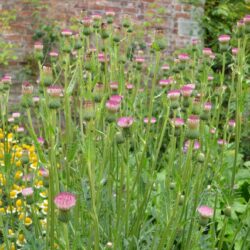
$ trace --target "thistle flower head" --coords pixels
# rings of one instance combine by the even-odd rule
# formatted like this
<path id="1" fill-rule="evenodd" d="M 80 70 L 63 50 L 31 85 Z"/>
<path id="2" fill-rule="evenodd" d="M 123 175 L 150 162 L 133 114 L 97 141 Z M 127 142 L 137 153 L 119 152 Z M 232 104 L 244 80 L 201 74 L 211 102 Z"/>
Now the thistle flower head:
<path id="1" fill-rule="evenodd" d="M 34 44 L 34 49 L 37 50 L 43 50 L 43 43 L 40 41 L 36 41 Z"/>
<path id="2" fill-rule="evenodd" d="M 212 103 L 211 102 L 207 102 L 205 103 L 204 104 L 204 111 L 210 111 L 212 108 Z"/>
<path id="3" fill-rule="evenodd" d="M 150 121 L 148 117 L 146 117 L 143 119 L 144 123 L 147 123 L 145 124 L 149 123 L 153 124 L 156 123 L 157 119 L 155 117 L 151 117 Z"/>
<path id="4" fill-rule="evenodd" d="M 178 59 L 181 61 L 188 61 L 190 58 L 188 54 L 184 53 L 178 55 Z"/>
<path id="5" fill-rule="evenodd" d="M 70 30 L 68 29 L 63 29 L 61 32 L 62 35 L 65 36 L 70 36 L 74 33 Z"/>
<path id="6" fill-rule="evenodd" d="M 213 54 L 212 49 L 210 48 L 203 48 L 202 53 L 203 51 L 203 55 L 209 56 Z"/>
<path id="7" fill-rule="evenodd" d="M 52 57 L 58 57 L 59 55 L 59 53 L 55 50 L 53 50 L 49 52 L 49 55 Z"/>
<path id="8" fill-rule="evenodd" d="M 33 92 L 33 87 L 29 82 L 25 81 L 24 83 L 23 81 L 22 88 L 22 94 L 32 94 Z"/>
<path id="9" fill-rule="evenodd" d="M 51 86 L 47 88 L 47 92 L 50 96 L 55 97 L 59 97 L 63 95 L 63 88 L 61 86 L 53 85 L 55 86 Z"/>
<path id="10" fill-rule="evenodd" d="M 166 71 L 170 69 L 170 66 L 166 64 L 165 64 L 160 68 L 164 71 Z"/>
<path id="11" fill-rule="evenodd" d="M 188 85 L 184 85 L 181 89 L 182 96 L 186 97 L 190 97 L 192 94 L 194 88 L 192 86 Z"/>
<path id="12" fill-rule="evenodd" d="M 119 118 L 117 122 L 118 126 L 122 128 L 126 128 L 130 127 L 133 123 L 134 119 L 131 117 L 123 117 Z"/>
<path id="13" fill-rule="evenodd" d="M 29 197 L 33 195 L 34 191 L 32 187 L 26 187 L 28 188 L 24 188 L 22 191 L 22 195 L 25 197 Z"/>
<path id="14" fill-rule="evenodd" d="M 120 107 L 120 101 L 114 100 L 108 100 L 106 103 L 106 107 L 109 111 L 114 112 L 118 111 Z"/>
<path id="15" fill-rule="evenodd" d="M 170 78 L 166 79 L 162 79 L 159 81 L 159 85 L 164 87 L 165 86 L 171 85 L 172 81 L 172 79 Z"/>
<path id="16" fill-rule="evenodd" d="M 123 98 L 123 96 L 119 95 L 113 95 L 108 99 L 114 101 L 121 102 L 121 101 Z"/>
<path id="17" fill-rule="evenodd" d="M 231 37 L 228 35 L 220 35 L 218 39 L 220 43 L 228 43 L 230 41 Z"/>
<path id="18" fill-rule="evenodd" d="M 208 207 L 208 206 L 203 205 L 199 207 L 198 208 L 197 210 L 201 217 L 206 218 L 210 218 L 212 217 L 214 212 L 213 208 Z"/>
<path id="19" fill-rule="evenodd" d="M 167 95 L 170 100 L 178 100 L 179 96 L 180 98 L 180 92 L 181 94 L 180 90 L 172 90 L 168 91 Z"/>
<path id="20" fill-rule="evenodd" d="M 70 210 L 72 208 L 76 205 L 76 196 L 74 194 L 67 192 L 61 192 L 54 198 L 54 202 L 56 206 L 59 210 L 66 211 Z"/>
<path id="21" fill-rule="evenodd" d="M 184 120 L 181 118 L 177 118 L 179 117 L 172 119 L 171 122 L 173 125 L 174 126 L 178 128 L 184 125 Z"/>
<path id="22" fill-rule="evenodd" d="M 197 129 L 199 125 L 200 120 L 198 116 L 194 115 L 191 115 L 187 120 L 187 125 L 189 129 Z"/>

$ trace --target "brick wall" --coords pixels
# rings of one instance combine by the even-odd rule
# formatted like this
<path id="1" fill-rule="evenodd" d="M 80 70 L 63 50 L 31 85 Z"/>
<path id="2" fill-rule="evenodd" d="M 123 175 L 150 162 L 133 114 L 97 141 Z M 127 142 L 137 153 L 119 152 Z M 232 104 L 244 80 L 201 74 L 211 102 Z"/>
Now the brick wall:
<path id="1" fill-rule="evenodd" d="M 154 12 L 153 3 L 157 2 L 157 6 L 167 11 L 161 16 L 164 22 L 160 24 L 164 29 L 168 43 L 168 51 L 170 52 L 177 48 L 184 46 L 194 38 L 198 37 L 199 28 L 198 23 L 199 18 L 203 11 L 202 4 L 198 7 L 179 0 L 95 0 L 0 0 L 0 12 L 9 9 L 16 10 L 17 16 L 16 20 L 11 25 L 11 29 L 6 32 L 0 34 L 4 39 L 15 45 L 15 52 L 18 56 L 18 60 L 9 64 L 13 67 L 19 67 L 23 60 L 25 54 L 29 51 L 33 44 L 32 36 L 38 24 L 36 16 L 38 13 L 44 22 L 51 20 L 57 20 L 61 23 L 62 27 L 66 27 L 69 20 L 73 17 L 78 17 L 84 12 L 88 14 L 98 13 L 102 14 L 107 10 L 115 11 L 117 18 L 125 14 L 127 14 L 138 20 L 145 20 L 148 12 Z M 42 9 L 40 5 L 36 3 L 40 1 L 42 4 Z"/>

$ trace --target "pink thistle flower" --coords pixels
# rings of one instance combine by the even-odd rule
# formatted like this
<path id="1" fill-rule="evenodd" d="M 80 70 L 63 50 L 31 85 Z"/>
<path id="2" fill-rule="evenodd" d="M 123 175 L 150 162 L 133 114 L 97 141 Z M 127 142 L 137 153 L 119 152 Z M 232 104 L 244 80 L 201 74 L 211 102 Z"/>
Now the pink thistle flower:
<path id="1" fill-rule="evenodd" d="M 181 90 L 182 96 L 186 97 L 190 97 L 192 95 L 193 89 L 191 86 L 185 85 L 181 88 Z"/>
<path id="2" fill-rule="evenodd" d="M 33 87 L 30 83 L 26 81 L 26 83 L 25 81 L 22 85 L 22 94 L 32 94 L 33 92 Z"/>
<path id="3" fill-rule="evenodd" d="M 217 141 L 218 145 L 222 146 L 227 144 L 227 142 L 222 139 L 218 139 Z"/>
<path id="4" fill-rule="evenodd" d="M 216 128 L 211 128 L 209 132 L 212 134 L 215 134 L 216 132 Z"/>
<path id="5" fill-rule="evenodd" d="M 126 83 L 126 89 L 128 90 L 132 90 L 134 88 L 133 84 L 128 83 L 127 85 Z"/>
<path id="6" fill-rule="evenodd" d="M 45 141 L 42 137 L 38 137 L 40 138 L 37 138 L 38 143 L 42 145 L 43 145 Z"/>
<path id="7" fill-rule="evenodd" d="M 22 191 L 22 195 L 25 197 L 29 197 L 33 195 L 34 191 L 32 187 L 26 187 L 28 188 L 24 188 Z"/>
<path id="8" fill-rule="evenodd" d="M 56 206 L 59 210 L 66 211 L 70 210 L 72 208 L 76 205 L 76 196 L 74 194 L 67 192 L 61 192 L 54 198 L 54 202 Z"/>
<path id="9" fill-rule="evenodd" d="M 213 53 L 211 49 L 212 48 L 203 48 L 202 53 L 203 51 L 203 55 L 209 56 L 213 54 Z"/>
<path id="10" fill-rule="evenodd" d="M 178 99 L 180 96 L 180 90 L 170 90 L 169 92 L 168 90 L 167 96 L 170 100 L 175 101 L 173 100 L 178 100 Z"/>
<path id="11" fill-rule="evenodd" d="M 243 19 L 244 24 L 250 24 L 250 15 L 246 15 Z"/>
<path id="12" fill-rule="evenodd" d="M 150 121 L 148 117 L 146 117 L 143 119 L 144 123 L 148 124 L 149 123 L 153 124 L 156 123 L 157 119 L 155 117 L 151 117 Z"/>
<path id="13" fill-rule="evenodd" d="M 102 19 L 102 16 L 98 14 L 94 14 L 91 16 L 94 21 L 97 21 Z"/>
<path id="14" fill-rule="evenodd" d="M 178 128 L 179 128 L 184 125 L 184 120 L 181 118 L 175 118 L 171 120 L 171 121 L 173 125 L 174 126 Z"/>
<path id="15" fill-rule="evenodd" d="M 159 85 L 164 87 L 170 85 L 171 85 L 172 81 L 172 79 L 170 78 L 166 79 L 162 79 L 159 81 Z"/>
<path id="16" fill-rule="evenodd" d="M 113 90 L 117 90 L 119 86 L 119 83 L 117 82 L 114 82 L 110 83 L 110 88 Z"/>
<path id="17" fill-rule="evenodd" d="M 218 39 L 220 43 L 228 43 L 230 41 L 231 37 L 228 35 L 220 35 Z"/>
<path id="18" fill-rule="evenodd" d="M 9 117 L 11 118 L 8 118 L 8 122 L 10 123 L 14 122 L 14 118 L 13 117 Z"/>
<path id="19" fill-rule="evenodd" d="M 111 17 L 115 16 L 115 12 L 113 11 L 106 11 L 106 14 L 105 12 L 106 16 Z"/>
<path id="20" fill-rule="evenodd" d="M 187 152 L 190 146 L 191 141 L 189 140 L 188 140 L 184 143 L 183 152 L 186 153 Z M 198 150 L 200 148 L 200 144 L 198 140 L 195 140 L 194 143 L 193 149 L 196 150 Z"/>
<path id="21" fill-rule="evenodd" d="M 49 55 L 54 58 L 59 56 L 59 53 L 56 51 L 54 50 L 50 52 Z"/>
<path id="22" fill-rule="evenodd" d="M 203 205 L 199 207 L 198 206 L 197 212 L 198 210 L 199 215 L 204 218 L 208 218 L 207 219 L 212 217 L 214 213 L 214 212 L 213 208 L 208 207 L 208 206 Z"/>
<path id="23" fill-rule="evenodd" d="M 212 103 L 208 102 L 204 104 L 204 111 L 210 111 L 212 108 Z"/>
<path id="24" fill-rule="evenodd" d="M 191 115 L 187 120 L 187 125 L 189 129 L 197 129 L 199 125 L 200 120 L 198 116 L 194 115 Z"/>
<path id="25" fill-rule="evenodd" d="M 130 127 L 133 123 L 134 119 L 131 117 L 123 117 L 119 118 L 117 122 L 118 126 L 122 128 L 126 128 Z"/>
<path id="26" fill-rule="evenodd" d="M 113 112 L 117 112 L 119 110 L 120 106 L 120 101 L 112 100 L 108 100 L 106 103 L 106 107 L 109 111 Z"/>
<path id="27" fill-rule="evenodd" d="M 228 125 L 233 128 L 235 128 L 236 124 L 235 120 L 229 120 Z"/>
<path id="28" fill-rule="evenodd" d="M 68 29 L 63 29 L 61 32 L 62 35 L 65 36 L 70 36 L 74 33 L 70 30 Z"/>
<path id="29" fill-rule="evenodd" d="M 24 127 L 19 127 L 15 130 L 19 133 L 25 132 L 24 131 Z"/>
<path id="30" fill-rule="evenodd" d="M 51 86 L 47 88 L 47 92 L 50 96 L 55 97 L 59 97 L 63 95 L 63 88 L 61 86 L 53 85 L 55 86 Z"/>
<path id="31" fill-rule="evenodd" d="M 38 41 L 34 43 L 34 49 L 37 50 L 43 50 L 43 43 L 40 41 Z"/>
<path id="32" fill-rule="evenodd" d="M 121 102 L 121 101 L 123 98 L 123 96 L 119 95 L 112 95 L 109 99 L 109 100 L 114 101 Z"/>
<path id="33" fill-rule="evenodd" d="M 240 28 L 245 26 L 244 19 L 242 19 L 237 22 L 237 27 Z"/>
<path id="34" fill-rule="evenodd" d="M 170 69 L 170 66 L 166 64 L 164 65 L 160 68 L 164 71 L 166 71 Z"/>
<path id="35" fill-rule="evenodd" d="M 47 178 L 49 177 L 49 173 L 48 169 L 47 169 L 43 167 L 39 169 L 39 172 L 42 177 Z"/>
<path id="36" fill-rule="evenodd" d="M 12 77 L 9 75 L 4 75 L 2 79 L 0 80 L 5 84 L 11 84 L 12 81 Z"/>
<path id="37" fill-rule="evenodd" d="M 191 43 L 192 41 L 192 45 L 196 45 L 200 43 L 201 42 L 197 39 L 192 39 Z"/>
<path id="38" fill-rule="evenodd" d="M 212 76 L 208 76 L 208 81 L 213 81 L 214 77 Z"/>
<path id="39" fill-rule="evenodd" d="M 14 118 L 18 118 L 22 115 L 18 112 L 14 112 L 13 114 L 12 112 L 12 117 Z"/>
<path id="40" fill-rule="evenodd" d="M 237 48 L 232 48 L 232 53 L 233 55 L 237 55 L 239 51 L 239 49 Z"/>
<path id="41" fill-rule="evenodd" d="M 139 63 L 140 64 L 144 63 L 145 62 L 145 58 L 140 56 L 136 56 L 135 58 L 135 62 Z"/>
<path id="42" fill-rule="evenodd" d="M 89 17 L 85 17 L 81 22 L 82 23 L 84 27 L 89 27 L 91 25 L 92 21 L 93 20 Z"/>
<path id="43" fill-rule="evenodd" d="M 190 58 L 188 54 L 184 53 L 178 55 L 178 59 L 181 61 L 188 61 Z"/>
<path id="44" fill-rule="evenodd" d="M 41 99 L 37 96 L 35 96 L 34 98 L 33 96 L 33 101 L 34 103 L 38 103 L 40 100 Z"/>

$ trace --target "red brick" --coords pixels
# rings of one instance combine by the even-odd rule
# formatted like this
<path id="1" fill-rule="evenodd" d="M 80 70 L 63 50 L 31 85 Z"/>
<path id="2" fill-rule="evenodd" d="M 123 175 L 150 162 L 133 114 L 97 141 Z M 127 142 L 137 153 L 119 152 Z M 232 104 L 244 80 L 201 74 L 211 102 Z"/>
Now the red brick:
<path id="1" fill-rule="evenodd" d="M 176 16 L 177 20 L 179 18 L 190 19 L 191 17 L 189 13 L 177 13 Z"/>

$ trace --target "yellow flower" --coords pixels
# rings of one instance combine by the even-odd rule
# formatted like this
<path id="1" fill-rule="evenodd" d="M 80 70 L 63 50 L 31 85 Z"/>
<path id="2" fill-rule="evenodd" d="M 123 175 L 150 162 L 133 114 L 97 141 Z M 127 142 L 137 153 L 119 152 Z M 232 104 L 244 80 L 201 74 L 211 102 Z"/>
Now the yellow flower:
<path id="1" fill-rule="evenodd" d="M 15 213 L 16 212 L 16 208 L 12 206 L 8 206 L 6 210 L 7 215 L 8 214 Z"/>
<path id="2" fill-rule="evenodd" d="M 21 212 L 18 218 L 20 221 L 24 219 L 25 215 L 22 211 L 22 214 Z"/>
<path id="3" fill-rule="evenodd" d="M 13 237 L 15 235 L 12 229 L 8 229 L 8 235 L 9 237 Z"/>
<path id="4" fill-rule="evenodd" d="M 3 214 L 5 213 L 5 208 L 1 207 L 0 209 L 0 213 Z"/>
<path id="5" fill-rule="evenodd" d="M 47 196 L 47 190 L 46 190 L 42 192 L 40 192 L 40 196 L 43 198 L 46 198 Z"/>
<path id="6" fill-rule="evenodd" d="M 0 175 L 0 186 L 5 186 L 6 184 L 6 179 L 1 173 Z"/>
<path id="7" fill-rule="evenodd" d="M 16 206 L 19 207 L 23 206 L 22 205 L 22 200 L 20 199 L 19 198 L 16 202 Z"/>
<path id="8" fill-rule="evenodd" d="M 16 162 L 16 166 L 19 167 L 22 165 L 21 161 L 19 160 L 17 161 Z"/>
<path id="9" fill-rule="evenodd" d="M 18 192 L 16 190 L 12 190 L 11 192 L 10 190 L 10 198 L 13 199 L 17 198 L 17 196 Z"/>
<path id="10" fill-rule="evenodd" d="M 25 240 L 24 234 L 19 234 L 18 237 L 17 242 L 16 242 L 19 247 L 22 247 L 26 242 L 26 238 Z"/>
<path id="11" fill-rule="evenodd" d="M 19 170 L 15 173 L 14 179 L 16 180 L 20 180 L 23 175 L 23 172 Z"/>
<path id="12" fill-rule="evenodd" d="M 22 191 L 22 187 L 21 187 L 18 185 L 14 184 L 13 186 L 13 190 L 14 189 L 18 192 L 16 193 L 21 193 Z"/>
<path id="13" fill-rule="evenodd" d="M 35 183 L 35 187 L 38 188 L 44 187 L 43 186 L 43 181 L 41 179 L 40 181 L 36 181 Z"/>
<path id="14" fill-rule="evenodd" d="M 30 226 L 32 223 L 32 219 L 30 217 L 26 217 L 24 220 L 25 227 L 26 226 Z"/>
<path id="15" fill-rule="evenodd" d="M 4 138 L 4 135 L 1 131 L 0 134 L 0 140 Z"/>
<path id="16" fill-rule="evenodd" d="M 17 151 L 15 154 L 15 155 L 17 158 L 21 158 L 22 154 L 22 151 Z"/>

